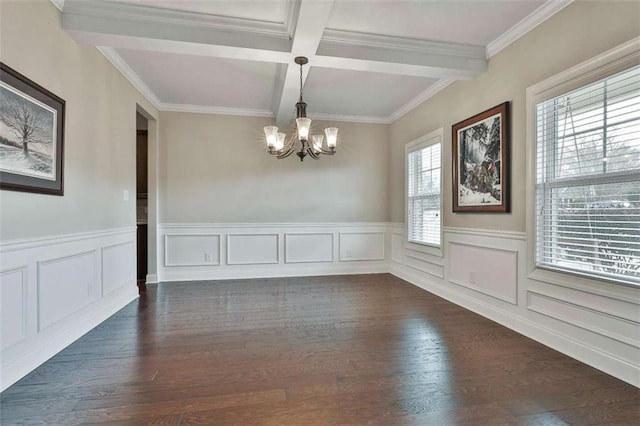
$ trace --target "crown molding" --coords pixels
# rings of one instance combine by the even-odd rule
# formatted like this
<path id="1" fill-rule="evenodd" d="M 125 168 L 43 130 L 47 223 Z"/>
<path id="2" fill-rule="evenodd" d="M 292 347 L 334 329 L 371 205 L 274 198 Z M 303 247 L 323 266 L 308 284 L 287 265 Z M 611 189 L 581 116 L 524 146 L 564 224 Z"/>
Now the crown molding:
<path id="1" fill-rule="evenodd" d="M 573 2 L 575 0 L 549 0 L 518 23 L 487 45 L 485 54 L 487 59 L 493 56 L 511 44 Z M 388 117 L 389 122 L 395 121 L 452 84 L 456 80 L 441 79 L 404 105 L 397 110 Z"/>
<path id="2" fill-rule="evenodd" d="M 65 0 L 50 0 L 57 9 L 61 12 L 63 11 Z"/>
<path id="3" fill-rule="evenodd" d="M 293 38 L 295 32 L 297 21 L 297 17 L 299 13 L 302 0 L 297 0 L 295 1 L 287 1 L 286 4 L 285 15 L 285 19 L 284 26 L 290 38 Z"/>
<path id="4" fill-rule="evenodd" d="M 157 96 L 129 66 L 112 47 L 97 46 L 96 47 L 115 68 L 122 73 L 125 77 L 156 109 L 160 109 L 161 102 Z"/>
<path id="5" fill-rule="evenodd" d="M 265 117 L 272 118 L 276 115 L 272 111 L 265 109 L 239 108 L 198 105 L 163 103 L 162 103 L 159 108 L 160 111 L 194 113 L 204 114 L 225 115 L 253 117 Z"/>
<path id="6" fill-rule="evenodd" d="M 282 23 L 199 13 L 158 8 L 142 5 L 102 1 L 66 0 L 66 6 L 64 12 L 65 14 L 133 22 L 154 24 L 159 26 L 176 25 L 187 27 L 207 28 L 231 32 L 254 33 L 266 36 L 286 39 L 290 38 L 288 28 L 291 24 L 287 22 Z M 287 10 L 288 15 L 284 18 L 288 20 L 291 13 Z M 65 0 L 51 0 L 56 2 Z"/>
<path id="7" fill-rule="evenodd" d="M 573 0 L 549 0 L 522 20 L 487 45 L 486 50 L 486 58 L 488 59 L 496 54 L 523 36 L 573 2 Z"/>
<path id="8" fill-rule="evenodd" d="M 455 81 L 450 79 L 441 79 L 430 86 L 424 91 L 394 112 L 388 117 L 388 121 L 391 123 L 414 109 L 447 87 Z"/>
<path id="9" fill-rule="evenodd" d="M 395 50 L 399 49 L 429 54 L 445 55 L 479 59 L 486 59 L 486 50 L 484 46 L 467 44 L 433 41 L 373 34 L 330 29 L 325 29 L 321 42 L 342 45 L 368 48 L 387 49 L 391 49 Z"/>
<path id="10" fill-rule="evenodd" d="M 390 121 L 388 117 L 368 116 L 351 115 L 318 113 L 310 114 L 309 113 L 309 117 L 314 120 L 327 121 L 350 122 L 360 123 L 379 124 L 390 124 Z"/>

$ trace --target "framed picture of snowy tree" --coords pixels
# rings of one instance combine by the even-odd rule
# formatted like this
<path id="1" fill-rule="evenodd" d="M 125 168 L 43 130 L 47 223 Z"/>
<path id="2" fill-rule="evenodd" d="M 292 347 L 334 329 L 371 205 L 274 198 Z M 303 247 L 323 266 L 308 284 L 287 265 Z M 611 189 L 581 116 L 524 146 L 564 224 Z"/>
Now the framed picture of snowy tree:
<path id="1" fill-rule="evenodd" d="M 510 131 L 509 102 L 505 102 L 452 126 L 453 158 L 453 212 L 510 212 L 509 175 L 509 155 Z"/>
<path id="2" fill-rule="evenodd" d="M 0 65 L 0 189 L 58 195 L 63 195 L 63 158 L 65 101 L 1 62 Z"/>

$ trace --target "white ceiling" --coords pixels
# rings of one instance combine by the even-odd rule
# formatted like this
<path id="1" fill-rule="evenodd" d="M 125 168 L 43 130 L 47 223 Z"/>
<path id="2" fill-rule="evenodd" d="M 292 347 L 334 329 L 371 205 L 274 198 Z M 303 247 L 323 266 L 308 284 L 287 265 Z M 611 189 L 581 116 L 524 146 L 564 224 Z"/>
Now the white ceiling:
<path id="1" fill-rule="evenodd" d="M 174 104 L 204 105 L 208 106 L 270 110 L 273 100 L 273 89 L 280 64 L 199 56 L 121 49 L 116 49 L 117 53 L 145 83 L 163 103 Z"/>
<path id="2" fill-rule="evenodd" d="M 572 0 L 464 0 L 121 0 L 66 0 L 62 8 L 62 25 L 78 42 L 96 45 L 159 109 L 270 116 L 281 124 L 292 118 L 299 91 L 299 67 L 293 63 L 294 56 L 309 56 L 309 65 L 303 68 L 304 96 L 310 115 L 329 119 L 376 122 L 390 122 L 455 80 L 473 78 L 486 70 L 486 59 L 567 5 Z"/>
<path id="3" fill-rule="evenodd" d="M 521 0 L 468 0 L 464 1 L 452 0 L 447 1 L 427 0 L 417 1 L 361 0 L 335 1 L 327 23 L 327 28 L 332 29 L 410 38 L 460 43 L 485 46 L 528 15 L 543 4 L 544 0 L 527 1 Z"/>

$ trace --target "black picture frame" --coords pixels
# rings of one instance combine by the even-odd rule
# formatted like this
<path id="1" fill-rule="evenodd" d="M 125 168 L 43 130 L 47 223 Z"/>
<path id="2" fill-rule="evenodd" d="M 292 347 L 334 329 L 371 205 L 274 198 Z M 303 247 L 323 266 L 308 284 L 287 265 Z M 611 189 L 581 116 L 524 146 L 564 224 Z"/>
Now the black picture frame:
<path id="1" fill-rule="evenodd" d="M 62 196 L 64 192 L 64 147 L 65 101 L 0 61 L 0 189 Z"/>
<path id="2" fill-rule="evenodd" d="M 453 212 L 490 212 L 506 213 L 510 212 L 510 102 L 505 102 L 473 116 L 452 126 L 453 198 Z"/>

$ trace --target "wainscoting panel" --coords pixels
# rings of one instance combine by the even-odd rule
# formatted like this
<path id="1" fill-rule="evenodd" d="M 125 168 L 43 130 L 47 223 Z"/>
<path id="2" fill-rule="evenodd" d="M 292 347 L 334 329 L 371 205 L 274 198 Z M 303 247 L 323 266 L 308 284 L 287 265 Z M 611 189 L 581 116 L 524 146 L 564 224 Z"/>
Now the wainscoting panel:
<path id="1" fill-rule="evenodd" d="M 39 331 L 43 330 L 87 305 L 96 297 L 96 282 L 95 278 L 96 266 L 96 251 L 90 251 L 61 258 L 38 262 L 38 327 Z"/>
<path id="2" fill-rule="evenodd" d="M 350 261 L 362 261 L 385 260 L 385 232 L 341 232 L 339 235 L 339 258 L 341 262 Z"/>
<path id="3" fill-rule="evenodd" d="M 135 266 L 130 260 L 136 256 L 134 244 L 130 242 L 125 242 L 104 247 L 101 249 L 102 257 L 102 296 L 106 295 L 135 280 L 136 275 Z"/>
<path id="4" fill-rule="evenodd" d="M 220 264 L 212 265 L 197 264 L 185 266 L 169 262 L 159 266 L 159 281 L 203 280 L 347 274 L 388 272 L 388 260 L 386 254 L 389 250 L 385 248 L 388 223 L 369 223 L 275 223 L 253 224 L 236 223 L 228 224 L 219 223 L 203 224 L 162 224 L 159 228 L 160 237 L 218 235 L 226 247 L 221 253 Z M 194 240 L 183 240 L 186 246 L 182 251 L 196 253 L 198 258 L 202 257 L 202 249 L 194 248 Z M 165 258 L 167 247 L 162 247 L 158 257 Z"/>
<path id="5" fill-rule="evenodd" d="M 391 241 L 390 272 L 420 287 L 499 323 L 544 344 L 636 386 L 640 386 L 640 290 L 594 280 L 577 280 L 571 277 L 547 279 L 542 273 L 532 277 L 527 268 L 527 242 L 525 233 L 456 228 L 444 228 L 444 271 L 443 278 L 438 277 L 427 260 L 437 263 L 437 259 L 416 253 L 405 245 L 404 224 L 390 224 Z"/>
<path id="6" fill-rule="evenodd" d="M 399 263 L 403 263 L 403 249 L 404 243 L 403 234 L 392 231 L 391 234 L 391 261 Z"/>
<path id="7" fill-rule="evenodd" d="M 449 281 L 456 284 L 461 285 L 484 294 L 509 303 L 517 304 L 517 252 L 454 242 L 449 242 L 448 250 L 449 270 Z"/>
<path id="8" fill-rule="evenodd" d="M 329 262 L 333 262 L 334 243 L 333 245 L 334 235 L 331 233 L 287 233 L 285 236 L 285 263 L 304 263 Z"/>
<path id="9" fill-rule="evenodd" d="M 0 306 L 2 314 L 2 322 L 0 326 L 0 338 L 1 350 L 3 351 L 21 341 L 26 337 L 27 288 L 26 275 L 26 267 L 22 267 L 11 270 L 0 272 Z"/>
<path id="10" fill-rule="evenodd" d="M 182 234 L 172 235 L 165 235 L 164 242 L 164 252 L 165 250 L 164 262 L 165 266 L 211 266 L 220 264 L 220 234 L 204 235 L 199 234 L 189 235 Z"/>
<path id="11" fill-rule="evenodd" d="M 608 313 L 584 307 L 569 301 L 559 299 L 532 291 L 528 291 L 528 295 L 527 308 L 532 311 L 584 329 L 635 347 L 640 349 L 640 322 L 626 319 L 618 316 L 614 313 Z"/>
<path id="12" fill-rule="evenodd" d="M 135 278 L 135 251 L 136 229 L 133 227 L 35 239 L 4 241 L 0 242 L 0 295 L 2 308 L 0 315 L 2 349 L 0 370 L 0 391 L 5 389 L 113 314 L 138 296 Z"/>
<path id="13" fill-rule="evenodd" d="M 227 264 L 232 265 L 279 264 L 279 234 L 229 234 L 227 237 Z"/>

